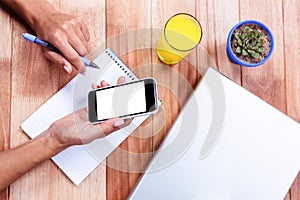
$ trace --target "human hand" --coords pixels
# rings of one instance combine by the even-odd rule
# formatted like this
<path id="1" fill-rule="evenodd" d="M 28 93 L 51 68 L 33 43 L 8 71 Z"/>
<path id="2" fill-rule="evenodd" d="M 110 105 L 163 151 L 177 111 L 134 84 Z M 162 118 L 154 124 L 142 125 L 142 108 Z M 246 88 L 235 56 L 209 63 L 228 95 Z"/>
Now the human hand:
<path id="1" fill-rule="evenodd" d="M 95 125 L 91 124 L 88 119 L 88 114 L 87 109 L 81 109 L 58 120 L 51 125 L 49 129 L 51 135 L 59 145 L 61 147 L 66 147 L 74 145 L 87 144 L 98 138 L 101 138 L 126 126 L 131 123 L 132 119 L 125 119 L 125 120 L 118 118 L 109 119 L 101 124 Z M 100 85 L 92 84 L 93 89 L 109 86 L 108 82 L 101 81 Z M 117 82 L 119 84 L 125 82 L 125 77 L 120 77 Z"/>
<path id="2" fill-rule="evenodd" d="M 87 54 L 88 50 L 87 51 L 88 42 L 90 38 L 87 26 L 82 20 L 81 18 L 73 15 L 65 14 L 57 12 L 51 12 L 41 16 L 33 27 L 38 36 L 42 39 L 50 43 L 58 49 L 63 55 L 63 56 L 59 54 L 48 49 L 44 48 L 44 53 L 45 57 L 63 67 L 66 72 L 70 73 L 73 71 L 73 67 L 78 70 L 78 72 L 83 74 L 85 71 L 85 65 L 81 60 L 79 56 L 84 56 Z"/>

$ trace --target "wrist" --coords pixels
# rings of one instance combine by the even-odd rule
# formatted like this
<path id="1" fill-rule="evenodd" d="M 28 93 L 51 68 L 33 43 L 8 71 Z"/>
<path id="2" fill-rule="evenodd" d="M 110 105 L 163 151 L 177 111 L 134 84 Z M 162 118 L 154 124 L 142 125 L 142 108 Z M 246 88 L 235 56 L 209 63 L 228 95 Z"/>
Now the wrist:
<path id="1" fill-rule="evenodd" d="M 57 131 L 50 127 L 50 128 L 45 131 L 41 134 L 42 139 L 43 137 L 44 144 L 47 148 L 48 149 L 52 152 L 51 154 L 55 155 L 60 152 L 67 148 L 69 146 L 62 143 L 56 136 L 57 134 L 54 132 Z"/>
<path id="2" fill-rule="evenodd" d="M 48 1 L 44 0 L 38 0 L 40 1 L 32 0 L 4 0 L 2 1 L 6 4 L 24 19 L 32 29 L 36 32 L 38 31 L 38 27 L 43 25 L 43 23 L 46 23 L 45 17 L 52 14 L 57 13 L 57 11 Z"/>
<path id="3" fill-rule="evenodd" d="M 26 10 L 27 16 L 25 16 L 25 18 L 27 22 L 33 30 L 37 33 L 40 29 L 41 27 L 45 26 L 49 19 L 46 18 L 58 12 L 49 2 L 42 0 L 44 1 L 39 1 L 42 3 L 36 4 L 36 5 L 34 9 L 30 6 L 28 8 L 27 4 L 24 8 Z M 35 1 L 37 0 L 33 0 Z"/>

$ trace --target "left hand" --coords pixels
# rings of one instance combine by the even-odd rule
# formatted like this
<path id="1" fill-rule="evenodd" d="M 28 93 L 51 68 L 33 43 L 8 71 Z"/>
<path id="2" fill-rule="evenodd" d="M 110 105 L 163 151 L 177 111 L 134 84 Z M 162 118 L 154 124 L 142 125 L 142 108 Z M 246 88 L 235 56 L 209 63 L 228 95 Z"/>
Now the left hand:
<path id="1" fill-rule="evenodd" d="M 91 142 L 96 139 L 104 137 L 130 124 L 133 119 L 127 119 L 115 118 L 109 119 L 101 124 L 95 125 L 91 124 L 88 119 L 88 114 L 87 109 L 81 109 L 58 120 L 51 125 L 49 129 L 51 135 L 59 145 L 61 147 L 66 147 L 74 145 L 86 144 Z M 101 81 L 100 85 L 93 85 L 94 90 L 96 88 L 105 87 L 109 85 L 105 81 Z M 124 77 L 120 77 L 118 80 L 118 84 L 119 84 L 125 81 Z"/>

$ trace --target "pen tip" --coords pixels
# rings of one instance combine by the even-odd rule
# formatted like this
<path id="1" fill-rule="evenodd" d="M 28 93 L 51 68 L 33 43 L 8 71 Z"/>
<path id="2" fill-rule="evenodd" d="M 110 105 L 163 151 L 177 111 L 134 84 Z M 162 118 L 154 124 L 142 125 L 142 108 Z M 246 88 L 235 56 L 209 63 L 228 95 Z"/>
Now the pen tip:
<path id="1" fill-rule="evenodd" d="M 100 69 L 100 67 L 93 62 L 92 63 L 91 61 L 89 66 L 93 68 Z"/>

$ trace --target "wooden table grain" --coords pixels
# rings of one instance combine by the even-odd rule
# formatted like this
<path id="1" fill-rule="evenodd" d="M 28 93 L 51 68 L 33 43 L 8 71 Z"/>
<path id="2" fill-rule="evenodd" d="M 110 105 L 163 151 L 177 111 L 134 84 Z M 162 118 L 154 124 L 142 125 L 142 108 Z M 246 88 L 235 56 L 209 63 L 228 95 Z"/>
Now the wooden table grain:
<path id="1" fill-rule="evenodd" d="M 297 121 L 300 121 L 300 53 L 300 0 L 294 0 L 183 0 L 88 0 L 84 1 L 74 0 L 49 0 L 61 12 L 71 13 L 81 16 L 88 25 L 91 37 L 90 46 L 91 52 L 99 46 L 110 47 L 117 52 L 122 52 L 121 59 L 140 77 L 152 76 L 159 81 L 159 96 L 163 104 L 161 111 L 155 116 L 150 118 L 112 153 L 91 175 L 78 186 L 73 185 L 70 181 L 53 162 L 49 160 L 36 167 L 15 182 L 8 188 L 0 193 L 0 199 L 6 200 L 25 199 L 126 199 L 134 187 L 155 151 L 161 143 L 179 112 L 183 104 L 191 92 L 190 87 L 194 88 L 209 64 L 213 64 L 223 73 L 267 102 Z M 44 58 L 40 47 L 30 44 L 21 38 L 22 32 L 32 32 L 28 26 L 14 13 L 0 3 L 0 64 L 1 68 L 0 79 L 0 151 L 6 150 L 29 140 L 25 133 L 21 130 L 20 125 L 24 120 L 72 78 L 75 74 L 68 75 L 61 69 Z M 252 68 L 244 68 L 229 62 L 225 50 L 227 35 L 232 26 L 244 19 L 255 19 L 263 22 L 271 29 L 275 39 L 275 50 L 270 60 L 260 67 Z M 174 14 L 180 12 L 190 13 L 198 18 L 202 26 L 204 34 L 200 46 L 189 55 L 188 60 L 174 66 L 169 70 L 159 62 L 156 56 L 154 47 L 156 42 L 157 31 L 161 29 L 168 18 Z M 286 200 L 300 200 L 300 176 L 298 176 L 286 196 Z M 186 85 L 182 85 L 172 77 L 175 72 L 188 81 Z M 141 153 L 148 155 L 137 159 L 129 155 Z M 143 34 L 134 35 L 136 30 L 142 31 Z M 204 50 L 209 56 L 209 60 L 203 56 Z"/>

